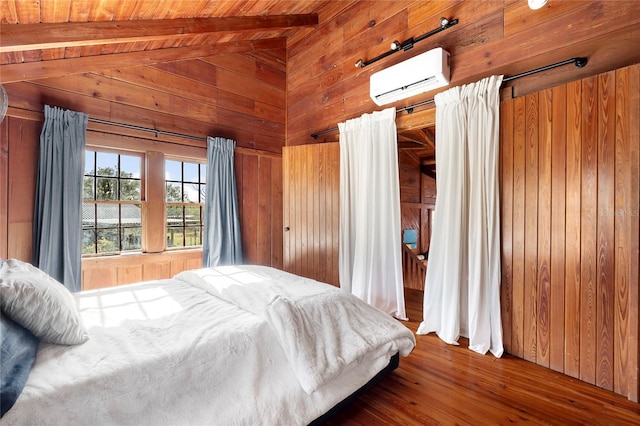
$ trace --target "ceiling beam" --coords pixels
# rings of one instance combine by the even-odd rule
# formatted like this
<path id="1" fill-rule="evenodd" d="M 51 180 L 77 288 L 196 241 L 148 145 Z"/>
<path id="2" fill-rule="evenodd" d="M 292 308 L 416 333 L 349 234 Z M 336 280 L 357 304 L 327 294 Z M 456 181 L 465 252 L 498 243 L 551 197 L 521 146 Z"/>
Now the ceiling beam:
<path id="1" fill-rule="evenodd" d="M 422 173 L 434 179 L 434 180 L 437 179 L 436 174 L 436 168 L 435 164 L 432 165 L 422 164 L 420 166 L 421 173 Z"/>
<path id="2" fill-rule="evenodd" d="M 398 140 L 397 145 L 399 149 L 408 150 L 425 150 L 425 145 L 421 143 L 412 141 L 399 141 Z"/>
<path id="3" fill-rule="evenodd" d="M 425 128 L 421 129 L 422 134 L 423 134 L 428 145 L 430 147 L 435 150 L 435 136 L 434 131 L 430 128 L 426 127 L 428 128 Z"/>
<path id="4" fill-rule="evenodd" d="M 85 22 L 23 24 L 1 25 L 0 30 L 0 53 L 41 49 L 86 46 L 117 43 L 131 43 L 145 41 L 163 40 L 169 37 L 179 37 L 209 33 L 246 31 L 318 25 L 318 14 L 304 14 L 264 16 L 245 16 L 202 18 L 186 18 L 163 20 L 141 20 Z"/>
<path id="5" fill-rule="evenodd" d="M 122 68 L 191 59 L 221 54 L 227 54 L 249 52 L 260 50 L 282 48 L 286 47 L 286 38 L 272 38 L 270 39 L 238 41 L 212 45 L 201 45 L 176 48 L 171 48 L 134 52 L 90 56 L 62 59 L 0 65 L 0 83 L 8 83 L 35 80 L 46 78 L 100 71 L 107 69 Z"/>

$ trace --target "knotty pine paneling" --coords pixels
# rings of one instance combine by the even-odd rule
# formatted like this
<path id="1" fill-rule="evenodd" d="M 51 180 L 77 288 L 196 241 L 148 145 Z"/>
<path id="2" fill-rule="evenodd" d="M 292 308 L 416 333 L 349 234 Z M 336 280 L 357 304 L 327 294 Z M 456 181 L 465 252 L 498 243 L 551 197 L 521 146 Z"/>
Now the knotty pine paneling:
<path id="1" fill-rule="evenodd" d="M 501 179 L 503 270 L 502 306 L 505 348 L 510 353 L 623 395 L 638 401 L 638 286 L 639 242 L 638 227 L 640 164 L 638 135 L 640 131 L 640 65 L 634 65 L 501 103 Z"/>

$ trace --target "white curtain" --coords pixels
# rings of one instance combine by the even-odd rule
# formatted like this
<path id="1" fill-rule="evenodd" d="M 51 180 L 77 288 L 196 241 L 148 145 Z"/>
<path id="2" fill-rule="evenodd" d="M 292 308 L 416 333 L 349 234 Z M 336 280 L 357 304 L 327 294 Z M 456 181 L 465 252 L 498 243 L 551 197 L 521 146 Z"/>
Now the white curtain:
<path id="1" fill-rule="evenodd" d="M 395 107 L 365 115 L 338 125 L 340 133 L 340 225 L 339 268 L 340 286 L 370 304 L 400 319 L 406 319 L 402 275 L 400 206 L 397 143 L 395 120 Z"/>
<path id="2" fill-rule="evenodd" d="M 456 344 L 460 336 L 469 337 L 469 348 L 483 354 L 489 351 L 497 357 L 502 356 L 503 350 L 500 310 L 500 237 L 498 164 L 499 146 L 499 90 L 503 76 L 491 76 L 478 82 L 450 89 L 435 96 L 436 112 L 436 140 L 437 194 L 424 295 L 424 319 L 418 330 L 418 334 L 436 333 L 445 343 Z"/>

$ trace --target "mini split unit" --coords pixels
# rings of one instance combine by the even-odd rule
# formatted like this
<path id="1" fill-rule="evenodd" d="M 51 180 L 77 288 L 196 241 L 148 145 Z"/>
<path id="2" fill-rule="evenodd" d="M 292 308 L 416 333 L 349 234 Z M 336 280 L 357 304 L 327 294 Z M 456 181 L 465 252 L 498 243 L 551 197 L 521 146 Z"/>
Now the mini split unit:
<path id="1" fill-rule="evenodd" d="M 441 48 L 436 48 L 373 74 L 370 78 L 370 96 L 377 105 L 383 105 L 445 86 L 449 84 L 450 70 L 449 53 Z"/>

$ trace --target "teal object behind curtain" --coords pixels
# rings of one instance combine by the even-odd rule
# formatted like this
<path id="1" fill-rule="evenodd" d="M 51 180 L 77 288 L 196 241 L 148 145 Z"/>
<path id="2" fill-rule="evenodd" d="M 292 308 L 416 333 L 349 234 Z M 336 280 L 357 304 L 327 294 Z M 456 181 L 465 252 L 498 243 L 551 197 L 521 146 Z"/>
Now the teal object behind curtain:
<path id="1" fill-rule="evenodd" d="M 229 139 L 217 137 L 207 137 L 207 189 L 205 203 L 205 210 L 203 244 L 203 267 L 207 267 L 238 264 L 242 264 L 242 247 L 234 165 L 234 153 L 236 142 Z"/>
<path id="2" fill-rule="evenodd" d="M 65 285 L 71 291 L 79 291 L 81 287 L 81 265 L 82 223 L 81 218 L 83 191 L 84 157 L 88 116 L 82 113 L 62 109 L 45 105 L 44 115 L 45 119 L 40 138 L 40 148 L 34 211 L 33 240 L 33 263 L 42 270 Z"/>

